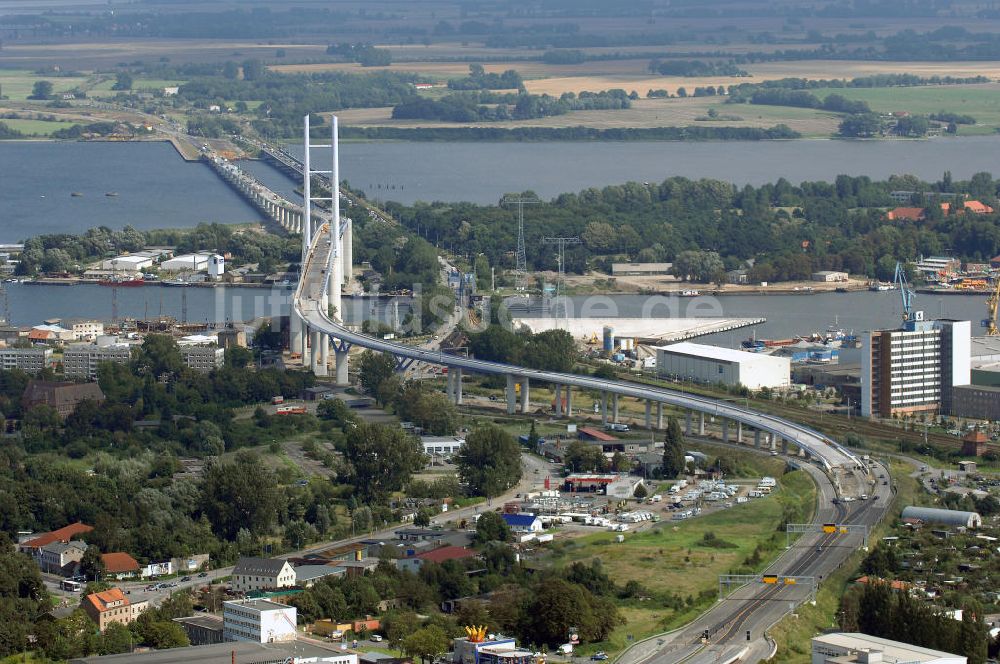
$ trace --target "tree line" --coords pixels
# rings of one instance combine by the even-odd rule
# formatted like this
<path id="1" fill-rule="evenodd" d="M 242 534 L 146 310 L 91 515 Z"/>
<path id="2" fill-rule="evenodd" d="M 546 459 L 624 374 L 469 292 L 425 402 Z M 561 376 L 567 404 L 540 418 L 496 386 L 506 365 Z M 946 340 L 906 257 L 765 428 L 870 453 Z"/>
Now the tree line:
<path id="1" fill-rule="evenodd" d="M 580 126 L 566 127 L 516 127 L 512 128 L 486 127 L 428 127 L 414 128 L 392 127 L 344 127 L 341 131 L 341 137 L 375 140 L 454 141 L 482 140 L 487 141 L 686 141 L 721 140 L 749 141 L 800 138 L 801 134 L 782 123 L 769 128 L 753 127 L 705 126 L 631 128 L 601 128 Z"/>
<path id="2" fill-rule="evenodd" d="M 997 200 L 998 184 L 989 173 L 977 173 L 967 181 L 954 181 L 948 173 L 939 182 L 924 182 L 912 176 L 894 176 L 878 182 L 867 177 L 838 176 L 833 182 L 804 182 L 797 186 L 783 179 L 769 185 L 740 187 L 710 179 L 694 181 L 676 176 L 659 183 L 631 183 L 564 194 L 524 210 L 527 260 L 532 269 L 557 269 L 553 252 L 539 242 L 544 235 L 580 236 L 584 243 L 566 251 L 566 271 L 577 273 L 615 261 L 676 262 L 685 251 L 715 252 L 727 271 L 745 266 L 752 259 L 751 281 L 803 280 L 818 270 L 838 270 L 891 281 L 895 261 L 914 261 L 921 255 L 937 255 L 948 252 L 966 260 L 979 262 L 1000 254 L 1000 235 L 993 214 L 943 214 L 935 193 L 960 193 L 992 205 Z M 455 253 L 483 257 L 486 266 L 501 270 L 514 267 L 510 251 L 517 239 L 517 212 L 499 206 L 464 203 L 419 203 L 408 206 L 389 202 L 386 207 L 405 227 Z M 915 199 L 927 208 L 927 220 L 902 226 L 885 218 L 885 209 L 897 206 L 890 193 L 899 190 L 918 192 Z M 711 270 L 691 269 L 700 280 L 718 275 L 716 263 Z"/>

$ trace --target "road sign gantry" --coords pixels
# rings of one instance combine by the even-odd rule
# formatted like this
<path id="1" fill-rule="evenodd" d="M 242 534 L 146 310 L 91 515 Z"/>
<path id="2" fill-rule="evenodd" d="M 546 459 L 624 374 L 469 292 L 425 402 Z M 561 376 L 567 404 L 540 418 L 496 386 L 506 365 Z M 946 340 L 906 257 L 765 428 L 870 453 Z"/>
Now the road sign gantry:
<path id="1" fill-rule="evenodd" d="M 806 524 L 787 523 L 786 526 L 786 549 L 791 547 L 791 536 L 794 534 L 819 534 L 828 535 L 845 536 L 856 533 L 860 533 L 862 537 L 862 546 L 866 551 L 868 547 L 868 525 L 862 524 L 813 523 Z"/>
<path id="2" fill-rule="evenodd" d="M 816 591 L 817 583 L 816 577 L 785 574 L 725 574 L 719 576 L 719 592 L 718 597 L 720 601 L 731 592 L 730 589 L 734 587 L 740 587 L 750 584 L 757 584 L 777 586 L 805 586 L 809 591 L 809 600 L 814 600 Z"/>

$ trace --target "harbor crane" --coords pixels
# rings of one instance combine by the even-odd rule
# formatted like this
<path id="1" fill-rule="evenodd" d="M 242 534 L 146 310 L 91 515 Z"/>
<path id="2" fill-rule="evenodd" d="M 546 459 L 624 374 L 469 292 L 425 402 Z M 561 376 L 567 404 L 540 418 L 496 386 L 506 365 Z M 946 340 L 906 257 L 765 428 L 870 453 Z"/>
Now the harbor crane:
<path id="1" fill-rule="evenodd" d="M 998 326 L 998 305 L 1000 305 L 1000 278 L 995 279 L 993 289 L 987 299 L 987 318 L 981 322 L 986 329 L 986 336 L 1000 336 L 1000 326 Z"/>
<path id="2" fill-rule="evenodd" d="M 920 317 L 912 309 L 912 305 L 915 294 L 910 288 L 906 275 L 903 263 L 897 261 L 895 267 L 894 284 L 899 290 L 901 298 L 903 311 L 902 316 L 903 321 L 907 322 L 916 320 Z"/>

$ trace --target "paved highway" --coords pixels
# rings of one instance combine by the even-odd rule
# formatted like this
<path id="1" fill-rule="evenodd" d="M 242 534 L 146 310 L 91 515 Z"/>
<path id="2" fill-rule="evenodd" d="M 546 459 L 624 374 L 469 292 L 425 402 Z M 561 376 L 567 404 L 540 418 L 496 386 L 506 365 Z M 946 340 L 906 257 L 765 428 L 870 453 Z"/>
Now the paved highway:
<path id="1" fill-rule="evenodd" d="M 325 269 L 329 262 L 333 247 L 327 243 L 324 233 L 318 233 L 309 252 L 293 302 L 294 308 L 310 327 L 349 344 L 389 353 L 396 357 L 459 368 L 472 373 L 505 375 L 537 381 L 611 393 L 670 405 L 736 421 L 782 438 L 805 450 L 829 472 L 839 469 L 850 472 L 862 465 L 858 458 L 834 440 L 808 427 L 774 416 L 744 408 L 733 403 L 692 395 L 671 390 L 580 375 L 537 370 L 511 365 L 446 354 L 441 351 L 404 345 L 353 332 L 331 318 L 322 303 L 326 290 L 327 274 Z M 841 491 L 853 490 L 845 485 Z"/>
<path id="2" fill-rule="evenodd" d="M 807 587 L 752 583 L 734 591 L 685 628 L 637 643 L 620 657 L 615 664 L 670 664 L 678 662 L 701 664 L 736 661 L 755 662 L 767 657 L 772 646 L 764 637 L 766 631 L 809 596 Z M 766 575 L 815 577 L 819 582 L 838 568 L 851 553 L 862 546 L 862 534 L 817 534 L 802 535 L 789 549 L 765 570 Z M 835 492 L 829 478 L 813 466 L 803 464 L 802 468 L 811 474 L 819 487 L 819 504 L 813 523 L 832 523 L 874 526 L 887 510 L 892 500 L 891 487 L 878 481 L 873 490 L 874 499 L 834 504 Z M 873 475 L 885 474 L 888 478 L 888 470 L 878 466 Z M 709 630 L 709 640 L 703 643 L 702 638 L 705 630 Z"/>

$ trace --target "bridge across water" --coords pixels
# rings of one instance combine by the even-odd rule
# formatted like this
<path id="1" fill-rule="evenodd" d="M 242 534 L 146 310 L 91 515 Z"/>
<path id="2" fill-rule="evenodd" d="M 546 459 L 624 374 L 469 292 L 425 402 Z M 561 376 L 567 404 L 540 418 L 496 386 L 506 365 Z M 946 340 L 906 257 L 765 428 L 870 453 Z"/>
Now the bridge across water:
<path id="1" fill-rule="evenodd" d="M 462 379 L 465 372 L 506 376 L 506 396 L 508 412 L 516 412 L 519 391 L 521 413 L 530 413 L 530 386 L 532 381 L 554 385 L 556 416 L 562 416 L 564 394 L 567 408 L 572 409 L 573 390 L 593 390 L 601 395 L 605 423 L 610 399 L 612 421 L 618 421 L 619 397 L 631 397 L 645 402 L 646 426 L 663 428 L 663 404 L 687 410 L 686 424 L 689 433 L 693 432 L 697 415 L 697 431 L 704 434 L 705 416 L 721 419 L 724 439 L 729 440 L 731 433 L 740 443 L 751 430 L 755 446 L 759 448 L 765 443 L 787 452 L 792 445 L 818 464 L 839 484 L 842 475 L 865 467 L 851 452 L 832 439 L 806 426 L 728 402 L 661 388 L 574 374 L 535 370 L 524 367 L 454 355 L 379 339 L 351 331 L 340 319 L 342 285 L 350 276 L 351 227 L 340 219 L 339 197 L 333 197 L 331 219 L 313 233 L 310 227 L 303 228 L 303 257 L 300 281 L 293 300 L 292 344 L 318 375 L 326 375 L 332 339 L 337 382 L 347 384 L 347 353 L 352 344 L 391 354 L 401 369 L 416 361 L 448 367 L 448 396 L 457 403 L 462 403 Z M 303 173 L 316 174 L 309 166 L 313 149 L 330 148 L 333 154 L 331 171 L 318 171 L 339 182 L 336 123 L 335 117 L 329 146 L 311 146 L 307 122 Z M 310 195 L 311 178 L 303 176 L 306 210 L 313 199 Z"/>

